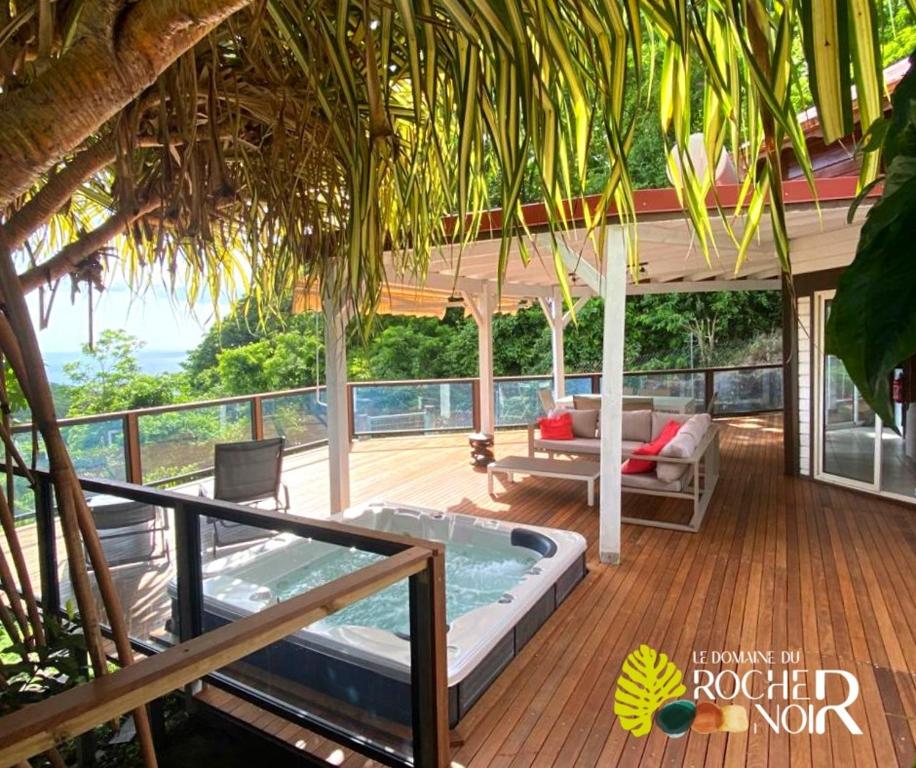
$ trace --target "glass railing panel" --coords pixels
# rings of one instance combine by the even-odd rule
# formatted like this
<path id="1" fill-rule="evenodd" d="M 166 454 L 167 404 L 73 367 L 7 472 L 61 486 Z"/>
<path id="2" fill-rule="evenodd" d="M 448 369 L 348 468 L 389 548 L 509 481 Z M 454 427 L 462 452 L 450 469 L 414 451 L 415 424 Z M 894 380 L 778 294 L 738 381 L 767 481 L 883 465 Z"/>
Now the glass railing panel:
<path id="1" fill-rule="evenodd" d="M 220 670 L 218 675 L 292 714 L 407 759 L 412 753 L 409 592 L 406 579 L 316 621 Z M 232 544 L 220 543 L 214 552 L 207 527 L 224 521 L 202 523 L 203 601 L 200 623 L 206 633 L 246 616 L 260 612 L 385 559 L 380 555 L 290 534 L 276 534 L 254 526 L 235 527 L 233 534 L 240 539 L 246 532 L 250 539 Z M 175 599 L 173 621 L 177 620 L 179 607 Z"/>
<path id="2" fill-rule="evenodd" d="M 496 380 L 495 385 L 495 411 L 497 427 L 524 426 L 543 414 L 543 410 L 538 393 L 541 388 L 551 389 L 551 380 L 547 378 L 533 378 L 528 379 Z"/>
<path id="3" fill-rule="evenodd" d="M 249 401 L 195 407 L 162 413 L 142 414 L 138 417 L 143 483 L 168 483 L 171 479 L 192 477 L 213 467 L 214 447 L 217 443 L 251 440 L 252 434 L 251 410 Z"/>
<path id="4" fill-rule="evenodd" d="M 312 391 L 303 393 L 265 397 L 262 401 L 262 409 L 265 438 L 283 437 L 286 441 L 286 448 L 293 448 L 327 440 L 327 408 L 325 402 L 326 391 L 322 387 L 319 392 Z"/>
<path id="5" fill-rule="evenodd" d="M 591 376 L 577 377 L 571 376 L 567 376 L 565 381 L 566 395 L 573 395 L 592 394 L 592 380 Z"/>
<path id="6" fill-rule="evenodd" d="M 644 373 L 624 374 L 624 397 L 629 396 L 650 397 L 660 400 L 659 404 L 671 410 L 686 411 L 701 411 L 705 409 L 705 394 L 704 374 L 700 372 L 652 372 Z"/>
<path id="7" fill-rule="evenodd" d="M 163 506 L 138 502 L 108 494 L 86 493 L 87 501 L 120 603 L 120 612 L 126 619 L 128 634 L 132 640 L 154 648 L 164 648 L 174 643 L 175 637 L 171 630 L 171 603 L 168 588 L 175 578 L 176 564 L 174 515 L 172 510 Z M 79 615 L 79 608 L 70 578 L 68 555 L 61 528 L 60 516 L 55 514 L 57 570 L 62 608 L 69 614 Z M 84 547 L 78 554 L 88 566 L 91 595 L 103 625 L 110 626 L 110 620 L 96 582 L 88 552 Z"/>
<path id="8" fill-rule="evenodd" d="M 464 429 L 471 429 L 473 425 L 473 387 L 470 381 L 456 382 L 436 382 L 412 384 L 388 384 L 354 385 L 351 390 L 353 406 L 353 427 L 356 435 L 367 435 L 391 433 L 420 433 Z"/>
<path id="9" fill-rule="evenodd" d="M 61 433 L 67 446 L 70 456 L 80 476 L 95 479 L 105 479 L 126 480 L 126 472 L 123 421 L 120 417 L 76 424 L 61 424 Z M 21 454 L 31 466 L 32 460 L 32 436 L 30 432 L 19 432 L 15 434 L 15 442 Z M 39 436 L 35 466 L 39 469 L 47 469 L 47 457 L 43 442 Z"/>
<path id="10" fill-rule="evenodd" d="M 25 558 L 26 568 L 36 596 L 41 595 L 41 585 L 39 563 L 37 554 L 38 540 L 36 520 L 35 495 L 25 478 L 13 476 L 12 492 L 10 494 L 6 472 L 0 472 L 0 480 L 3 484 L 3 493 L 10 505 L 14 518 L 15 528 L 20 548 Z M 15 573 L 15 566 L 8 537 L 1 536 L 0 543 L 7 562 Z"/>
<path id="11" fill-rule="evenodd" d="M 781 366 L 771 368 L 756 368 L 714 372 L 715 412 L 721 414 L 736 414 L 760 411 L 771 411 L 783 408 L 783 383 Z"/>

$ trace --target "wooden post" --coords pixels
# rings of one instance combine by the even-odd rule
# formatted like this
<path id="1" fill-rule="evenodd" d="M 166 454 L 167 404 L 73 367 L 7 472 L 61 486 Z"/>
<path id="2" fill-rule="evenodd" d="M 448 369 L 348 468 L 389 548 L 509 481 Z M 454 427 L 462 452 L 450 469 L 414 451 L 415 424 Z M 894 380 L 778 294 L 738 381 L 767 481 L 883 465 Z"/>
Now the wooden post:
<path id="1" fill-rule="evenodd" d="M 599 534 L 599 555 L 602 563 L 619 564 L 621 551 L 621 510 L 622 410 L 626 284 L 626 244 L 623 230 L 619 227 L 609 227 L 606 234 L 604 261 L 604 273 L 601 286 L 604 299 L 603 354 L 601 392 L 601 426 Z"/>
<path id="2" fill-rule="evenodd" d="M 260 440 L 264 439 L 263 404 L 261 397 L 255 394 L 250 401 L 252 436 L 253 440 Z"/>
<path id="3" fill-rule="evenodd" d="M 142 468 L 138 418 L 136 412 L 130 412 L 125 415 L 123 423 L 126 481 L 136 484 L 142 484 Z"/>
<path id="4" fill-rule="evenodd" d="M 414 751 L 414 765 L 446 768 L 449 764 L 448 685 L 446 652 L 445 567 L 445 549 L 440 545 L 428 559 L 426 569 L 410 577 L 409 584 L 411 635 L 411 693 Z"/>
<path id="5" fill-rule="evenodd" d="M 350 506 L 350 490 L 349 467 L 350 435 L 347 400 L 346 331 L 345 313 L 338 300 L 328 291 L 324 291 L 322 303 L 324 313 L 326 389 L 330 490 L 330 509 L 333 514 L 341 512 Z"/>
<path id="6" fill-rule="evenodd" d="M 551 333 L 553 390 L 555 400 L 565 396 L 565 364 L 564 331 L 567 320 L 564 318 L 562 292 L 559 286 L 553 286 L 552 297 L 539 299 L 539 301 L 548 323 Z"/>

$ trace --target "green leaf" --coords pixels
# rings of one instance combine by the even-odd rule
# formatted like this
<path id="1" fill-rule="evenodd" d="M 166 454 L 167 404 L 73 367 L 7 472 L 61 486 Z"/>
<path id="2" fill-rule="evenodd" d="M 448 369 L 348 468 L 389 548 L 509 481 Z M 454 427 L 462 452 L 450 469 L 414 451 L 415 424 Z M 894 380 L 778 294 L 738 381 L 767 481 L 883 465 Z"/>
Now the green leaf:
<path id="1" fill-rule="evenodd" d="M 916 218 L 916 70 L 912 68 L 895 92 L 893 120 L 885 138 L 885 147 L 893 146 L 882 196 L 868 213 L 862 229 L 854 262 L 842 273 L 828 319 L 826 344 L 827 352 L 838 356 L 863 397 L 888 426 L 895 428 L 889 381 L 892 370 L 900 363 L 916 353 L 916 283 L 914 279 L 912 249 L 913 223 Z"/>

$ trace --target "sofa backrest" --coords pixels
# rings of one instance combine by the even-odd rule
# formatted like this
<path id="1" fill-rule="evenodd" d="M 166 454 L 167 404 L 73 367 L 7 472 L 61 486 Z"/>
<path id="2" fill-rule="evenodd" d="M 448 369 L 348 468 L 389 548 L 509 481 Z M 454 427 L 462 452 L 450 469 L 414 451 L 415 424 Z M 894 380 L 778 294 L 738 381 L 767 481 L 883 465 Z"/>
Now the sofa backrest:
<path id="1" fill-rule="evenodd" d="M 652 438 L 653 412 L 649 410 L 622 411 L 622 439 L 626 441 L 637 441 L 642 443 L 646 443 L 650 442 Z"/>

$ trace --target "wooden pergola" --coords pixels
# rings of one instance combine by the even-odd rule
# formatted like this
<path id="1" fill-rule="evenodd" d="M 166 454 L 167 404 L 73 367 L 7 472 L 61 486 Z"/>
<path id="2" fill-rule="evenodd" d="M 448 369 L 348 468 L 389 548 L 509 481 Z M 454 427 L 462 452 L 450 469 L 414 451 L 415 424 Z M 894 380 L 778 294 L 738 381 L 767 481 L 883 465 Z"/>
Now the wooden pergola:
<path id="1" fill-rule="evenodd" d="M 573 307 L 565 307 L 543 204 L 524 207 L 530 234 L 514 242 L 504 275 L 497 274 L 502 219 L 498 211 L 484 213 L 479 238 L 465 246 L 442 245 L 431 256 L 427 274 L 421 278 L 399 266 L 398 259 L 390 253 L 380 312 L 392 314 L 442 316 L 449 306 L 463 304 L 479 327 L 480 431 L 492 433 L 495 428 L 492 319 L 496 312 L 513 312 L 526 303 L 540 303 L 551 331 L 554 397 L 565 395 L 564 329 L 588 298 L 605 297 L 601 398 L 600 556 L 603 562 L 618 563 L 621 551 L 621 429 L 625 296 L 651 293 L 768 290 L 785 290 L 771 230 L 766 220 L 737 271 L 737 250 L 721 220 L 712 215 L 713 244 L 707 257 L 672 188 L 637 191 L 635 201 L 639 221 L 624 225 L 611 210 L 601 258 L 595 250 L 595 239 L 584 225 L 583 207 L 598 204 L 594 197 L 568 204 L 572 225 L 556 243 L 574 302 Z M 865 200 L 852 224 L 847 221 L 849 207 L 856 194 L 855 177 L 818 179 L 814 195 L 805 181 L 787 181 L 783 187 L 794 275 L 847 266 L 854 256 L 861 225 L 870 202 Z M 345 309 L 304 289 L 297 294 L 297 309 L 322 307 L 326 317 L 327 390 L 331 509 L 338 512 L 350 505 L 346 388 Z M 719 185 L 707 203 L 733 209 L 739 197 L 738 185 Z M 638 274 L 634 276 L 627 262 L 628 239 L 638 254 Z M 744 224 L 739 216 L 731 224 L 739 238 Z M 523 240 L 528 254 L 527 262 L 520 253 Z"/>

